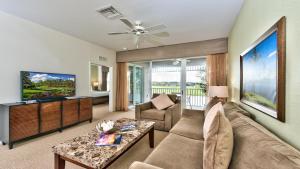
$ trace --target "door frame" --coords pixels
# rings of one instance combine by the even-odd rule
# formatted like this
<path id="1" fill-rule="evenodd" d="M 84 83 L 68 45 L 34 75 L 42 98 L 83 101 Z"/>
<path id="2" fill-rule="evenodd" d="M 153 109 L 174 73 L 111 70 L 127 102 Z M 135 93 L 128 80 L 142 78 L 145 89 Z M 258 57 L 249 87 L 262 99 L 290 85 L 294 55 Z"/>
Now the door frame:
<path id="1" fill-rule="evenodd" d="M 104 64 L 98 63 L 97 63 L 90 61 L 89 64 L 89 75 L 88 79 L 89 85 L 88 83 L 89 88 L 89 92 L 91 96 L 95 95 L 99 95 L 99 96 L 103 95 L 103 96 L 108 93 L 109 99 L 109 112 L 113 112 L 114 110 L 114 106 L 113 102 L 114 104 L 113 89 L 114 91 L 113 86 L 114 83 L 113 78 L 113 68 L 112 66 L 108 66 Z M 110 90 L 108 91 L 102 91 L 96 92 L 91 89 L 91 69 L 92 65 L 100 66 L 104 66 L 109 68 L 109 80 L 110 78 L 109 86 L 111 86 Z"/>

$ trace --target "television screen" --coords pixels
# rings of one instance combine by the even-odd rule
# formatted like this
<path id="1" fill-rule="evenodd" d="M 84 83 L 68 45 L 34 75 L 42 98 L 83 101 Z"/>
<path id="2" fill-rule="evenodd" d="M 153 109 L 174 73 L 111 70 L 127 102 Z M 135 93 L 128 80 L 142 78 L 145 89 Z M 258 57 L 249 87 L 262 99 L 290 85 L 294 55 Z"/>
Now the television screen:
<path id="1" fill-rule="evenodd" d="M 59 98 L 75 96 L 76 88 L 76 79 L 75 75 L 64 74 L 48 73 L 36 72 L 22 71 L 21 74 L 21 90 L 22 100 L 31 100 L 42 99 Z"/>

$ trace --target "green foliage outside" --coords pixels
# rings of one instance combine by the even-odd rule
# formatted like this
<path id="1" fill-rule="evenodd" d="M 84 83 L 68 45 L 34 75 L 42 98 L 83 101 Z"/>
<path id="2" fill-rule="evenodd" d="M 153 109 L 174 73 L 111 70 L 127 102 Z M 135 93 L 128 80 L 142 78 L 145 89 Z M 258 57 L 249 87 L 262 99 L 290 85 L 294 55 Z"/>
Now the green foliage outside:
<path id="1" fill-rule="evenodd" d="M 46 90 L 41 89 L 37 88 L 29 89 L 24 89 L 23 92 L 23 98 L 26 99 L 33 99 L 47 97 L 61 97 L 71 94 L 69 95 L 73 95 L 75 94 L 75 92 L 73 88 L 64 87 L 58 88 L 52 87 L 54 88 L 49 88 Z M 41 86 L 41 88 L 47 88 L 47 86 Z M 74 94 L 72 94 L 73 92 Z"/>
<path id="2" fill-rule="evenodd" d="M 244 95 L 245 99 L 247 100 L 258 104 L 272 109 L 275 110 L 276 110 L 276 104 L 275 104 L 270 100 L 260 95 L 250 92 L 246 92 Z"/>
<path id="3" fill-rule="evenodd" d="M 187 95 L 190 96 L 206 96 L 206 85 L 204 84 L 196 84 L 198 85 L 191 86 L 187 86 Z M 153 93 L 164 93 L 168 94 L 177 93 L 181 93 L 180 90 L 180 86 L 159 86 L 153 85 L 152 88 Z"/>

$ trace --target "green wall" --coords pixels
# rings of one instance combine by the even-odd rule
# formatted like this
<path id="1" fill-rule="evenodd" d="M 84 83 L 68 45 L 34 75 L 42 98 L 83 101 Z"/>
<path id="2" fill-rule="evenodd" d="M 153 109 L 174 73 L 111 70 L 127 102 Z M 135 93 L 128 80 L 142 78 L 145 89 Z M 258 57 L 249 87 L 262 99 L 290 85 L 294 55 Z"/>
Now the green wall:
<path id="1" fill-rule="evenodd" d="M 300 150 L 300 0 L 245 0 L 244 4 L 229 36 L 229 82 L 231 89 L 230 93 L 231 95 L 231 100 L 239 103 L 246 109 L 253 113 L 257 121 L 286 141 Z M 278 121 L 239 102 L 240 70 L 239 55 L 245 50 L 266 31 L 275 23 L 283 16 L 287 16 L 287 55 L 286 59 L 287 63 L 286 68 L 286 122 L 284 123 Z"/>

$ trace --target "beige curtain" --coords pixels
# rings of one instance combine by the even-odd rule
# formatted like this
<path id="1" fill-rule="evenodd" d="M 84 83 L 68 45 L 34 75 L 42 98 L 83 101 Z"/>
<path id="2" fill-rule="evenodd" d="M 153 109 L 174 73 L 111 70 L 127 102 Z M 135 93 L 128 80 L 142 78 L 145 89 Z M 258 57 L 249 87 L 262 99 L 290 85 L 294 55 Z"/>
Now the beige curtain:
<path id="1" fill-rule="evenodd" d="M 208 86 L 227 86 L 227 55 L 226 53 L 223 53 L 219 54 L 209 55 L 207 58 L 207 74 Z"/>
<path id="2" fill-rule="evenodd" d="M 117 63 L 117 83 L 116 100 L 116 110 L 119 111 L 128 111 L 128 81 L 127 77 L 128 65 L 127 63 Z"/>

